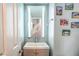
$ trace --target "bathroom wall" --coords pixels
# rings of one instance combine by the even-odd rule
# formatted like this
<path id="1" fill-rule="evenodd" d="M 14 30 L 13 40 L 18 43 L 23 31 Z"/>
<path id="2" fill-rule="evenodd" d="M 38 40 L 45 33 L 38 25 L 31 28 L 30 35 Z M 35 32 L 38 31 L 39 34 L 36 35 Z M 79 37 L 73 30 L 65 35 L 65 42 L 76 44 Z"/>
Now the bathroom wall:
<path id="1" fill-rule="evenodd" d="M 75 56 L 79 55 L 79 42 L 78 44 L 79 40 L 79 28 L 71 28 L 71 22 L 79 22 L 79 18 L 72 18 L 72 12 L 79 12 L 79 4 L 74 4 L 74 6 L 73 10 L 65 10 L 65 4 L 61 3 L 57 3 L 59 4 L 55 4 L 55 15 L 54 13 L 55 17 L 55 29 L 54 27 L 55 31 L 54 29 L 55 34 L 54 37 L 55 35 L 54 42 L 54 55 L 63 56 Z M 61 6 L 63 10 L 62 11 L 62 15 L 56 15 L 56 6 Z M 60 26 L 60 19 L 66 19 L 67 20 L 69 24 L 66 26 Z M 63 29 L 67 29 L 70 30 L 70 36 L 62 36 L 62 31 Z"/>
<path id="2" fill-rule="evenodd" d="M 48 40 L 48 35 L 50 34 L 48 34 L 49 22 L 49 5 L 47 4 L 44 6 L 46 7 L 45 10 L 45 14 L 44 18 L 45 16 L 44 21 L 44 39 L 47 44 L 49 43 Z"/>
<path id="3" fill-rule="evenodd" d="M 28 16 L 27 5 L 24 4 L 24 38 L 25 44 L 28 38 Z"/>
<path id="4" fill-rule="evenodd" d="M 51 3 L 49 5 L 49 22 L 48 20 L 49 24 L 49 25 L 48 29 L 49 27 L 48 32 L 48 40 L 50 48 L 50 55 L 53 55 L 54 43 L 54 5 L 55 4 Z"/>

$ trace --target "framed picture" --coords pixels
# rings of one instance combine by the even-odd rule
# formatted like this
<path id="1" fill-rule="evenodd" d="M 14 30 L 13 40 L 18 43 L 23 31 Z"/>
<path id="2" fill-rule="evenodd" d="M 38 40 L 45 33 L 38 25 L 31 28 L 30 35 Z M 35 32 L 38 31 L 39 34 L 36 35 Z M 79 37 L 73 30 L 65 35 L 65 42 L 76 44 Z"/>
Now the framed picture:
<path id="1" fill-rule="evenodd" d="M 71 28 L 79 28 L 79 22 L 71 22 Z"/>
<path id="2" fill-rule="evenodd" d="M 66 3 L 65 6 L 65 10 L 73 10 L 74 6 L 74 4 L 72 3 Z"/>
<path id="3" fill-rule="evenodd" d="M 79 12 L 72 12 L 72 18 L 79 18 Z"/>
<path id="4" fill-rule="evenodd" d="M 62 36 L 70 36 L 70 30 L 68 30 L 64 29 L 63 31 L 62 29 Z"/>
<path id="5" fill-rule="evenodd" d="M 62 15 L 62 7 L 60 6 L 56 6 L 56 15 Z"/>
<path id="6" fill-rule="evenodd" d="M 67 19 L 60 19 L 60 26 L 67 26 L 68 24 L 68 23 Z"/>

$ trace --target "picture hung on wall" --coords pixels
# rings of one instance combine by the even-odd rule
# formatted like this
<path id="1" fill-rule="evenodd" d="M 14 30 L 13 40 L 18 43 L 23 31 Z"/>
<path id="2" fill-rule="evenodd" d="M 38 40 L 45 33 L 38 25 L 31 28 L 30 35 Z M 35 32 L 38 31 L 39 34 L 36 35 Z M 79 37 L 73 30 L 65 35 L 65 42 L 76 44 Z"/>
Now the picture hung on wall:
<path id="1" fill-rule="evenodd" d="M 62 15 L 62 7 L 60 6 L 56 6 L 56 15 Z"/>
<path id="2" fill-rule="evenodd" d="M 67 19 L 60 19 L 60 26 L 67 26 L 68 24 L 68 23 Z"/>
<path id="3" fill-rule="evenodd" d="M 72 18 L 78 18 L 79 20 L 79 12 L 72 12 Z"/>
<path id="4" fill-rule="evenodd" d="M 71 28 L 79 28 L 79 22 L 71 22 Z"/>
<path id="5" fill-rule="evenodd" d="M 66 3 L 65 6 L 65 10 L 73 10 L 74 6 L 74 4 L 72 3 Z"/>
<path id="6" fill-rule="evenodd" d="M 62 29 L 62 36 L 70 36 L 70 30 L 68 30 L 64 29 L 63 31 Z"/>

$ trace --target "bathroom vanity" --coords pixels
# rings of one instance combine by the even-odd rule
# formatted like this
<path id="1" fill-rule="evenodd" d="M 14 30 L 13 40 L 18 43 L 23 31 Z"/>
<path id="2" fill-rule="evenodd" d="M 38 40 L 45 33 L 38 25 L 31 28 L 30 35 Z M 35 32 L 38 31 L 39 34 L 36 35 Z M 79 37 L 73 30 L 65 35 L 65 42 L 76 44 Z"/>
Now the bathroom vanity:
<path id="1" fill-rule="evenodd" d="M 38 43 L 31 42 L 27 42 L 23 48 L 23 55 L 26 56 L 49 56 L 49 46 L 44 42 L 36 42 Z"/>

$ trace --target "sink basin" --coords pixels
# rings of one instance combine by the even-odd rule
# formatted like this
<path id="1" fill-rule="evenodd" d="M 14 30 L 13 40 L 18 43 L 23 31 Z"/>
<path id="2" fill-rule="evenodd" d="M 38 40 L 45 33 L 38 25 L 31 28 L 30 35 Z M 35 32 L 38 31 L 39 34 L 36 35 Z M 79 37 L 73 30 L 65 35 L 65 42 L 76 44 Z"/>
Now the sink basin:
<path id="1" fill-rule="evenodd" d="M 43 42 L 36 42 L 38 43 L 32 42 L 27 42 L 23 48 L 28 49 L 32 48 L 33 49 L 49 49 L 49 45 L 48 47 L 47 43 Z"/>

